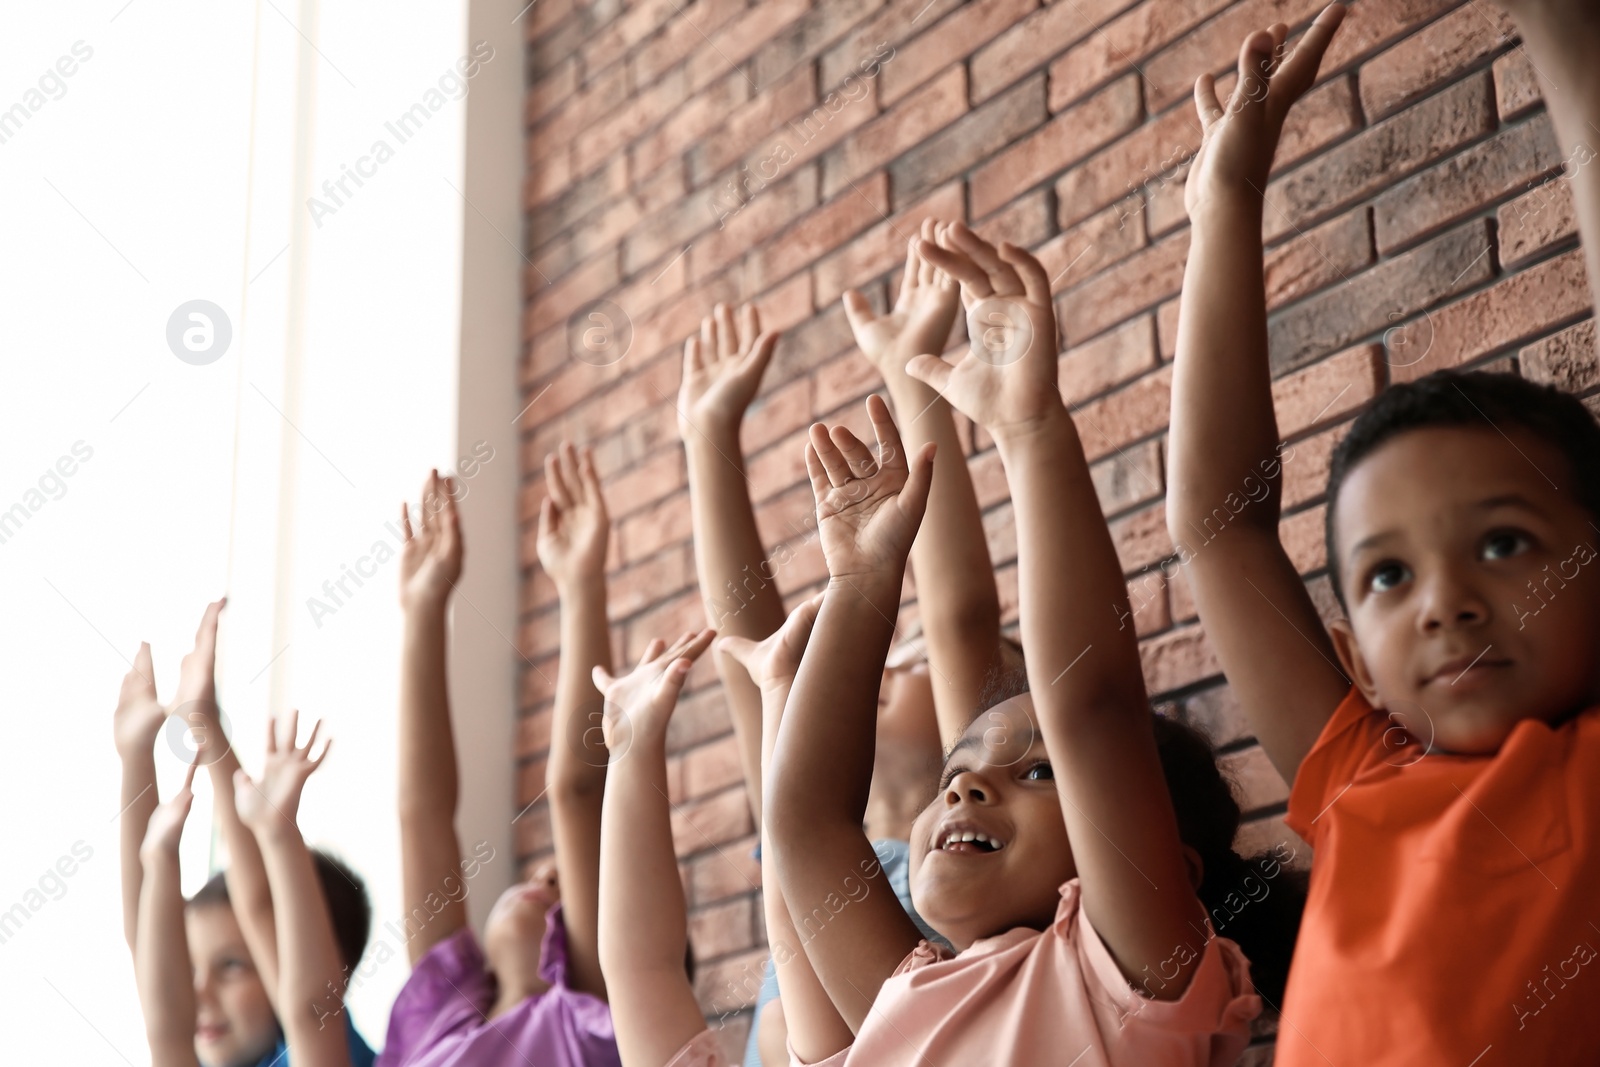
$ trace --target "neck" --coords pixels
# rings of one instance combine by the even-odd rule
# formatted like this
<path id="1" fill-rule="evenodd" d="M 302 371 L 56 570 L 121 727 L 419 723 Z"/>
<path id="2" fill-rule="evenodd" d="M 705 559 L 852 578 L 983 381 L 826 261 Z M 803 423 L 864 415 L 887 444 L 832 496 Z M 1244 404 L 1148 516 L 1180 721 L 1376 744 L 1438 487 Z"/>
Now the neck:
<path id="1" fill-rule="evenodd" d="M 507 1013 L 529 998 L 537 996 L 549 990 L 551 984 L 536 976 L 524 978 L 497 976 L 497 993 L 486 1019 L 493 1020 Z"/>

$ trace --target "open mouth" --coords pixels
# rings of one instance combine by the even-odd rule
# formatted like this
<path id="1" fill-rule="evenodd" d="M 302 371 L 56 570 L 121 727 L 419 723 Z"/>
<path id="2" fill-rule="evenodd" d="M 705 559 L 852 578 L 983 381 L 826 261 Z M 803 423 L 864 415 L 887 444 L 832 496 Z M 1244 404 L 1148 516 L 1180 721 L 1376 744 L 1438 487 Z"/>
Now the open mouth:
<path id="1" fill-rule="evenodd" d="M 950 826 L 941 830 L 935 841 L 935 850 L 959 854 L 984 854 L 997 852 L 1005 847 L 1005 841 L 970 827 Z"/>

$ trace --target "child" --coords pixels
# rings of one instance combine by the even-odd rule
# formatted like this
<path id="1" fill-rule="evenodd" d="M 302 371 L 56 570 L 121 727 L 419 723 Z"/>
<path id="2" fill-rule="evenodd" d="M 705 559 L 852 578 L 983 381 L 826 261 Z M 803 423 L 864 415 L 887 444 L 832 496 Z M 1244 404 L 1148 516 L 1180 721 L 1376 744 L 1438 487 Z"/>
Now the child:
<path id="1" fill-rule="evenodd" d="M 404 898 L 424 919 L 407 944 L 414 970 L 393 1008 L 381 1063 L 411 1067 L 518 1067 L 604 1067 L 618 1062 L 597 948 L 600 809 L 607 757 L 597 726 L 600 697 L 590 681 L 591 670 L 609 665 L 604 573 L 609 524 L 592 457 L 567 445 L 546 460 L 547 492 L 540 514 L 537 553 L 560 593 L 562 651 L 546 780 L 561 882 L 555 864 L 543 863 L 530 879 L 507 889 L 490 910 L 481 946 L 468 925 L 460 878 L 478 863 L 464 858 L 454 827 L 458 783 L 445 672 L 446 611 L 463 561 L 453 482 L 433 472 L 424 487 L 420 528 L 415 537 L 404 507 L 401 598 L 405 619 L 400 732 L 400 801 Z"/>
<path id="2" fill-rule="evenodd" d="M 234 775 L 239 761 L 223 732 L 214 681 L 217 623 L 226 598 L 208 605 L 197 630 L 194 648 L 182 661 L 177 691 L 170 709 L 157 701 L 149 644 L 143 643 L 123 684 L 114 720 L 114 736 L 122 764 L 123 811 L 120 828 L 125 936 L 137 956 L 137 927 L 144 882 L 141 849 L 156 803 L 154 745 L 170 713 L 184 719 L 197 748 L 191 769 L 204 762 L 212 771 L 216 813 L 231 859 L 227 874 L 216 874 L 182 909 L 184 939 L 192 963 L 196 1016 L 191 1037 L 198 1060 L 207 1067 L 239 1067 L 272 1061 L 283 1048 L 283 1035 L 273 1009 L 278 1002 L 276 933 L 266 875 L 255 839 L 234 814 Z M 346 975 L 359 962 L 370 928 L 370 908 L 358 875 L 319 850 L 311 853 L 333 921 Z M 372 1064 L 374 1055 L 346 1016 L 343 1021 L 351 1061 L 359 1067 Z M 229 883 L 238 897 L 252 901 L 248 921 L 235 906 Z M 158 950 L 172 953 L 182 942 L 165 942 Z M 339 1011 L 337 996 L 330 1005 L 324 989 L 324 1008 Z"/>
<path id="3" fill-rule="evenodd" d="M 1286 112 L 1312 81 L 1344 9 L 1335 4 L 1321 14 L 1295 51 L 1273 71 L 1284 27 L 1252 35 L 1241 48 L 1238 86 L 1225 114 L 1206 77 L 1195 88 L 1205 136 L 1185 194 L 1193 226 L 1174 375 L 1167 519 L 1210 642 L 1265 750 L 1292 789 L 1287 822 L 1317 850 L 1297 963 L 1289 980 L 1277 1048 L 1278 1064 L 1582 1064 L 1600 1058 L 1600 1036 L 1580 972 L 1596 956 L 1591 887 L 1600 882 L 1600 834 L 1593 817 L 1600 766 L 1600 581 L 1591 567 L 1600 512 L 1600 430 L 1577 400 L 1506 375 L 1444 373 L 1386 390 L 1356 421 L 1334 455 L 1327 497 L 1327 561 L 1348 619 L 1326 628 L 1278 537 L 1280 450 L 1272 405 L 1261 250 L 1263 191 Z M 1600 121 L 1599 20 L 1592 4 L 1530 1 L 1512 4 L 1561 134 L 1574 153 Z M 1591 166 L 1574 181 L 1594 282 L 1600 238 L 1600 185 Z M 1231 514 L 1224 500 L 1259 482 L 1272 487 L 1267 497 Z"/>
<path id="4" fill-rule="evenodd" d="M 959 952 L 932 947 L 881 894 L 859 821 L 873 742 L 862 700 L 888 649 L 903 571 L 931 484 L 931 448 L 909 461 L 884 403 L 868 398 L 878 456 L 846 429 L 813 426 L 807 455 L 830 582 L 776 739 L 765 823 L 790 916 L 816 918 L 821 929 L 803 944 L 816 987 L 783 991 L 792 1055 L 800 1063 L 886 1064 L 1003 1062 L 1230 1063 L 1244 1046 L 1259 1006 L 1240 947 L 1211 933 L 1197 890 L 1214 828 L 1179 824 L 1168 792 L 1134 636 L 1085 604 L 1125 605 L 1126 590 L 1085 459 L 1056 382 L 1056 330 L 1047 276 L 1035 258 L 1011 245 L 996 249 L 956 224 L 940 246 L 922 242 L 919 253 L 960 282 L 971 324 L 999 304 L 1023 341 L 1004 361 L 968 354 L 954 367 L 927 353 L 910 361 L 908 373 L 932 386 L 994 437 L 1014 490 L 1023 640 L 1031 693 L 1004 700 L 971 724 L 950 752 L 936 796 L 918 819 L 912 835 L 912 893 L 918 909 Z M 867 890 L 838 908 L 830 903 L 859 871 Z"/>

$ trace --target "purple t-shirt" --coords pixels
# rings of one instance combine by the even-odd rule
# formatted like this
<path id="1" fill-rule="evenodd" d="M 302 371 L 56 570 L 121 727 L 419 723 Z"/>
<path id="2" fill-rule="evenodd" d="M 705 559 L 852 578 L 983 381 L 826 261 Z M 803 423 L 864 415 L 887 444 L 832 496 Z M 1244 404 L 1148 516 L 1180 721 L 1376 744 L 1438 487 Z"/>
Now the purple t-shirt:
<path id="1" fill-rule="evenodd" d="M 481 946 L 468 926 L 432 947 L 417 964 L 391 1010 L 386 1046 L 377 1061 L 377 1067 L 594 1067 L 621 1067 L 608 1006 L 603 1000 L 567 987 L 567 943 L 559 903 L 549 911 L 543 943 L 540 976 L 552 984 L 545 993 L 527 998 L 503 1015 L 487 1022 L 484 1017 L 493 1004 L 495 989 Z"/>

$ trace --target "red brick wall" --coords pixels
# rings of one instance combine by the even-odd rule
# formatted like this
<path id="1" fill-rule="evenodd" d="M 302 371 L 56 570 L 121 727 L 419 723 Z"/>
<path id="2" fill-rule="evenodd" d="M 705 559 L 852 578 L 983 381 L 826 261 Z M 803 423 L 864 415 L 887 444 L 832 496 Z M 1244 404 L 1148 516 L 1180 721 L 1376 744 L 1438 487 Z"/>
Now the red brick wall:
<path id="1" fill-rule="evenodd" d="M 987 236 L 1033 247 L 1052 275 L 1066 341 L 1060 381 L 1079 421 L 1130 585 L 1152 695 L 1210 729 L 1250 808 L 1249 844 L 1280 840 L 1286 789 L 1240 721 L 1180 578 L 1162 572 L 1173 551 L 1163 517 L 1163 455 L 1180 281 L 1188 243 L 1181 166 L 1199 139 L 1189 92 L 1197 74 L 1229 71 L 1244 33 L 1279 19 L 1303 27 L 1324 0 L 892 0 L 637 0 L 542 0 L 524 15 L 528 46 L 524 349 L 522 620 L 517 644 L 531 666 L 523 671 L 520 806 L 541 791 L 557 640 L 554 593 L 532 551 L 543 456 L 564 436 L 594 445 L 615 519 L 610 602 L 619 656 L 635 657 L 648 639 L 699 624 L 682 453 L 673 421 L 681 342 L 714 301 L 757 300 L 766 321 L 787 331 L 743 435 L 760 526 L 769 548 L 788 541 L 795 557 L 777 575 L 787 602 L 818 586 L 826 572 L 802 525 L 811 505 L 799 443 L 808 421 L 842 418 L 860 427 L 860 399 L 879 383 L 852 347 L 838 295 L 856 285 L 882 304 L 920 219 L 961 217 Z M 1321 603 L 1331 605 L 1323 561 L 1321 500 L 1328 454 L 1358 408 L 1385 384 L 1452 364 L 1508 366 L 1585 393 L 1600 385 L 1569 195 L 1555 176 L 1562 162 L 1529 65 L 1503 16 L 1485 0 L 1360 0 L 1286 133 L 1267 214 L 1270 328 L 1280 422 L 1303 461 L 1287 464 L 1284 539 Z M 672 800 L 707 1013 L 742 1007 L 752 998 L 729 988 L 763 958 L 753 834 L 725 710 L 708 664 L 700 666 L 673 725 Z M 1008 623 L 1016 612 L 1015 538 L 999 460 L 983 434 L 964 427 Z M 607 366 L 574 357 L 570 319 L 601 297 L 622 311 L 632 331 L 626 357 Z M 550 848 L 542 806 L 518 822 L 524 860 Z M 746 1023 L 729 1019 L 729 1043 L 741 1040 Z"/>

